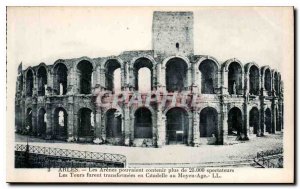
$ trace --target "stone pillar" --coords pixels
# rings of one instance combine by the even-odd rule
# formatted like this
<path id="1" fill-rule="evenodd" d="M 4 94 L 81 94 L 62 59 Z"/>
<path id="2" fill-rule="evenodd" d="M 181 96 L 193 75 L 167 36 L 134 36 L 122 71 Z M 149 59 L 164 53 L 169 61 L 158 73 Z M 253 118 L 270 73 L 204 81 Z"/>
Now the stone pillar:
<path id="1" fill-rule="evenodd" d="M 124 114 L 123 118 L 124 126 L 124 143 L 126 146 L 130 146 L 131 144 L 131 131 L 130 127 L 131 127 L 130 115 L 130 111 L 128 105 L 126 104 L 124 108 Z"/>
<path id="2" fill-rule="evenodd" d="M 193 113 L 193 125 L 192 123 L 193 131 L 193 145 L 196 147 L 200 146 L 200 116 L 198 112 L 194 110 Z"/>
<path id="3" fill-rule="evenodd" d="M 277 120 L 276 111 L 276 106 L 275 102 L 273 102 L 272 107 L 272 133 L 275 134 L 276 132 L 276 127 L 277 129 L 276 124 L 276 118 Z"/>
<path id="4" fill-rule="evenodd" d="M 261 112 L 259 109 L 258 112 L 259 117 L 258 120 L 259 118 L 257 128 L 257 132 L 256 136 L 258 137 L 262 136 L 261 122 Z"/>
<path id="5" fill-rule="evenodd" d="M 101 143 L 103 142 L 101 138 L 101 123 L 102 119 L 101 110 L 100 108 L 96 108 L 95 115 L 95 125 L 94 138 L 95 138 L 93 142 L 97 144 Z"/>
<path id="6" fill-rule="evenodd" d="M 248 102 L 246 102 L 244 104 L 244 125 L 243 132 L 245 135 L 245 136 L 244 140 L 248 140 L 249 138 L 248 136 L 250 135 L 250 131 L 249 120 L 249 109 Z M 245 100 L 247 101 L 247 99 Z"/>
<path id="7" fill-rule="evenodd" d="M 126 62 L 124 65 L 124 85 L 125 89 L 123 90 L 129 90 L 129 84 L 128 86 L 129 82 L 129 65 L 128 64 L 130 63 Z"/>
<path id="8" fill-rule="evenodd" d="M 38 126 L 38 122 L 36 121 L 38 121 L 37 117 L 38 117 L 37 101 L 35 100 L 37 100 L 34 96 L 32 99 L 32 131 L 31 135 L 36 136 L 37 134 Z"/>
<path id="9" fill-rule="evenodd" d="M 244 72 L 242 72 L 241 77 L 242 77 L 242 81 L 241 85 L 242 85 L 240 89 L 238 90 L 240 90 L 238 94 L 244 95 L 245 93 L 245 89 L 244 91 L 245 86 L 244 79 Z M 238 92 L 238 91 L 237 90 L 237 92 Z"/>
<path id="10" fill-rule="evenodd" d="M 228 144 L 228 114 L 227 105 L 225 103 L 221 103 L 221 117 L 220 115 L 221 119 L 220 119 L 222 122 L 222 130 L 223 144 Z"/>
<path id="11" fill-rule="evenodd" d="M 74 109 L 74 97 L 69 96 L 71 97 L 68 97 L 68 107 L 66 111 L 67 111 L 68 117 L 67 115 L 68 120 L 67 131 L 67 139 L 68 141 L 72 141 L 76 140 L 77 136 L 77 111 L 75 114 Z"/>
<path id="12" fill-rule="evenodd" d="M 165 145 L 166 141 L 166 119 L 165 115 L 163 115 L 162 109 L 160 105 L 159 104 L 157 111 L 157 147 L 161 147 Z"/>
<path id="13" fill-rule="evenodd" d="M 260 115 L 261 120 L 260 129 L 261 131 L 260 136 L 264 136 L 266 131 L 265 124 L 265 114 L 264 110 L 265 106 L 263 101 L 265 100 L 262 100 L 260 113 L 261 117 Z"/>
<path id="14" fill-rule="evenodd" d="M 48 95 L 52 95 L 56 94 L 54 92 L 54 80 L 55 78 L 53 73 L 52 70 L 49 69 L 47 75 L 47 90 L 46 94 Z"/>
<path id="15" fill-rule="evenodd" d="M 126 72 L 125 74 L 126 70 L 126 67 L 124 63 L 123 66 L 122 64 L 120 70 L 121 68 L 121 90 L 124 90 L 126 86 L 126 82 L 124 81 L 126 81 L 125 76 L 126 78 Z"/>
<path id="16" fill-rule="evenodd" d="M 192 69 L 190 66 L 187 71 L 187 81 L 186 86 L 187 86 L 186 90 L 190 90 L 192 86 Z"/>
<path id="17" fill-rule="evenodd" d="M 105 90 L 106 86 L 105 70 L 105 68 L 100 68 L 99 73 L 100 71 L 100 77 L 99 75 L 100 83 L 99 81 L 100 85 L 101 90 Z"/>
<path id="18" fill-rule="evenodd" d="M 161 76 L 160 80 L 161 82 L 161 86 L 162 90 L 166 90 L 166 67 L 162 65 L 161 68 Z"/>
<path id="19" fill-rule="evenodd" d="M 159 62 L 156 66 L 156 82 L 157 80 L 156 85 L 157 85 L 156 88 L 159 89 L 161 85 L 161 65 Z"/>
<path id="20" fill-rule="evenodd" d="M 196 90 L 198 90 L 195 92 L 201 93 L 201 83 L 202 85 L 201 80 L 201 73 L 199 69 L 195 69 L 194 74 L 194 83 L 197 88 Z"/>
<path id="21" fill-rule="evenodd" d="M 47 119 L 46 134 L 46 139 L 52 139 L 53 135 L 54 121 L 53 116 L 54 118 L 54 111 L 52 111 L 51 103 L 49 99 L 47 97 L 46 105 Z"/>
<path id="22" fill-rule="evenodd" d="M 249 72 L 248 72 L 246 73 L 245 74 L 245 78 L 244 76 L 245 80 L 244 78 L 245 93 L 246 96 L 249 95 L 250 86 L 250 82 L 249 78 L 250 80 L 249 76 Z"/>
<path id="23" fill-rule="evenodd" d="M 187 141 L 188 145 L 193 145 L 193 115 L 189 115 L 188 118 L 188 127 L 189 125 L 188 130 L 188 137 Z"/>

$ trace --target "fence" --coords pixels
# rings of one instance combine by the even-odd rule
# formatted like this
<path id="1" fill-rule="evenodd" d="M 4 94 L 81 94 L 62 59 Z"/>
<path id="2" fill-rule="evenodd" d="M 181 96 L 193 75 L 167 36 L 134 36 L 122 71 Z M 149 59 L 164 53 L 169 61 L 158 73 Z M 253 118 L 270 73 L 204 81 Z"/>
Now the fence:
<path id="1" fill-rule="evenodd" d="M 88 166 L 97 167 L 126 167 L 126 156 L 118 154 L 102 153 L 96 152 L 82 151 L 65 149 L 45 147 L 24 145 L 18 144 L 15 147 L 15 167 L 29 167 L 27 168 L 35 167 L 66 167 L 67 164 L 71 167 L 90 167 Z"/>
<path id="2" fill-rule="evenodd" d="M 279 149 L 271 150 L 270 150 L 258 152 L 256 158 L 254 158 L 254 162 L 257 163 L 255 164 L 262 168 L 283 168 L 283 148 L 277 148 Z"/>

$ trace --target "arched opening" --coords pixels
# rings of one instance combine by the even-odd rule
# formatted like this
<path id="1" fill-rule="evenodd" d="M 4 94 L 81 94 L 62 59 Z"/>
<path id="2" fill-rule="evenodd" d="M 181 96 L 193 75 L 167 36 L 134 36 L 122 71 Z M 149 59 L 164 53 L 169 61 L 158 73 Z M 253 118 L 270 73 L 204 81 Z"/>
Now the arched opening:
<path id="1" fill-rule="evenodd" d="M 252 95 L 259 95 L 259 71 L 258 67 L 257 67 L 254 65 L 252 65 L 249 71 L 249 93 Z"/>
<path id="2" fill-rule="evenodd" d="M 265 124 L 266 132 L 271 133 L 272 133 L 272 116 L 270 108 L 267 108 L 265 111 Z"/>
<path id="3" fill-rule="evenodd" d="M 46 92 L 47 82 L 47 72 L 45 67 L 43 66 L 41 66 L 38 70 L 37 74 L 38 82 L 38 96 L 44 96 Z"/>
<path id="4" fill-rule="evenodd" d="M 229 94 L 234 94 L 242 95 L 243 90 L 242 89 L 242 69 L 239 63 L 235 62 L 231 62 L 228 69 L 229 70 L 228 75 L 228 88 Z"/>
<path id="5" fill-rule="evenodd" d="M 183 60 L 180 58 L 173 58 L 169 60 L 166 65 L 166 88 L 168 92 L 181 91 L 185 90 L 185 89 L 187 86 L 187 63 Z"/>
<path id="6" fill-rule="evenodd" d="M 86 60 L 83 60 L 78 63 L 77 68 L 79 72 L 79 79 L 80 81 L 79 86 L 79 90 L 80 94 L 91 94 L 92 80 L 93 67 L 92 63 Z"/>
<path id="7" fill-rule="evenodd" d="M 105 70 L 106 86 L 107 90 L 115 92 L 121 90 L 116 87 L 121 86 L 121 65 L 117 60 L 113 59 L 107 61 L 105 66 Z"/>
<path id="8" fill-rule="evenodd" d="M 238 136 L 239 137 L 241 135 L 243 126 L 242 121 L 242 113 L 240 109 L 236 107 L 235 107 L 231 109 L 228 114 L 228 135 L 234 136 Z"/>
<path id="9" fill-rule="evenodd" d="M 122 137 L 122 121 L 121 116 L 116 109 L 111 109 L 106 112 L 106 137 L 109 138 L 115 138 Z"/>
<path id="10" fill-rule="evenodd" d="M 151 91 L 152 87 L 153 75 L 153 65 L 151 61 L 149 59 L 145 58 L 140 58 L 136 60 L 134 64 L 135 85 L 135 90 L 137 90 L 141 92 L 147 92 Z"/>
<path id="11" fill-rule="evenodd" d="M 55 65 L 54 70 L 54 93 L 57 95 L 65 95 L 67 92 L 67 84 L 68 78 L 67 80 L 68 74 L 68 70 L 65 64 L 59 63 Z"/>
<path id="12" fill-rule="evenodd" d="M 218 115 L 217 111 L 213 108 L 209 107 L 205 107 L 200 113 L 200 137 L 217 137 L 218 135 Z"/>
<path id="13" fill-rule="evenodd" d="M 271 73 L 270 69 L 266 69 L 265 71 L 264 78 L 264 85 L 265 89 L 268 93 L 268 96 L 271 96 L 272 89 L 271 86 Z"/>
<path id="14" fill-rule="evenodd" d="M 56 139 L 62 140 L 66 140 L 68 135 L 68 117 L 67 113 L 65 109 L 61 107 L 59 107 L 55 109 L 54 114 L 54 126 L 55 130 L 54 135 Z"/>
<path id="15" fill-rule="evenodd" d="M 26 117 L 25 121 L 26 121 L 25 125 L 26 133 L 28 134 L 32 133 L 33 128 L 32 121 L 32 109 L 30 108 L 28 108 L 26 112 Z"/>
<path id="16" fill-rule="evenodd" d="M 187 144 L 188 132 L 189 123 L 188 120 L 188 116 L 187 112 L 184 109 L 176 107 L 169 110 L 166 115 L 167 119 L 167 131 L 166 140 L 167 144 Z"/>
<path id="17" fill-rule="evenodd" d="M 89 139 L 94 136 L 94 124 L 93 126 L 94 120 L 91 120 L 94 118 L 92 110 L 88 108 L 81 108 L 78 113 L 78 134 L 79 138 L 82 138 Z"/>
<path id="18" fill-rule="evenodd" d="M 38 136 L 44 137 L 46 136 L 47 120 L 46 116 L 47 116 L 46 112 L 44 108 L 41 108 L 38 113 Z"/>
<path id="19" fill-rule="evenodd" d="M 201 73 L 201 93 L 204 94 L 215 94 L 215 88 L 217 88 L 218 67 L 217 66 L 215 62 L 211 60 L 205 60 L 200 64 L 199 69 Z"/>
<path id="20" fill-rule="evenodd" d="M 137 138 L 152 138 L 152 116 L 151 111 L 147 108 L 144 107 L 142 108 L 137 109 L 134 115 L 135 116 L 134 129 L 134 137 Z"/>
<path id="21" fill-rule="evenodd" d="M 257 133 L 259 126 L 259 110 L 255 107 L 253 107 L 250 111 L 249 116 L 249 120 L 250 134 L 259 134 Z"/>
<path id="22" fill-rule="evenodd" d="M 33 93 L 33 82 L 34 84 L 33 79 L 33 72 L 30 68 L 27 72 L 26 77 L 26 96 L 28 97 L 32 97 Z"/>
<path id="23" fill-rule="evenodd" d="M 277 72 L 275 72 L 274 77 L 274 88 L 277 96 L 278 94 L 279 96 L 279 77 Z"/>

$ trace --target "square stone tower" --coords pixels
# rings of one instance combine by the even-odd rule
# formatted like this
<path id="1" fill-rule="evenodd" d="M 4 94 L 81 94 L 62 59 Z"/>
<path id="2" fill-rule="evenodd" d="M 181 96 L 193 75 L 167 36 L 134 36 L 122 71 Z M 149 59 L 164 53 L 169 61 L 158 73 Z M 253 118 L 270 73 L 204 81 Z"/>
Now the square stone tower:
<path id="1" fill-rule="evenodd" d="M 155 11 L 153 15 L 152 36 L 152 47 L 154 51 L 154 55 L 163 57 L 177 55 L 182 55 L 186 56 L 193 55 L 194 51 L 193 30 L 193 12 L 165 12 Z"/>

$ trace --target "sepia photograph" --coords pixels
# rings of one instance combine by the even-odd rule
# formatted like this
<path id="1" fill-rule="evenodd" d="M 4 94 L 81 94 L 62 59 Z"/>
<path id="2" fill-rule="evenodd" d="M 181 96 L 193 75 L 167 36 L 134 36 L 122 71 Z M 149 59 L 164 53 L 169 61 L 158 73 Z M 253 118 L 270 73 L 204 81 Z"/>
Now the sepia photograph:
<path id="1" fill-rule="evenodd" d="M 7 132 L 7 182 L 14 183 L 22 182 L 39 183 L 168 183 L 294 183 L 294 81 L 294 7 L 58 7 L 7 7 Z"/>

